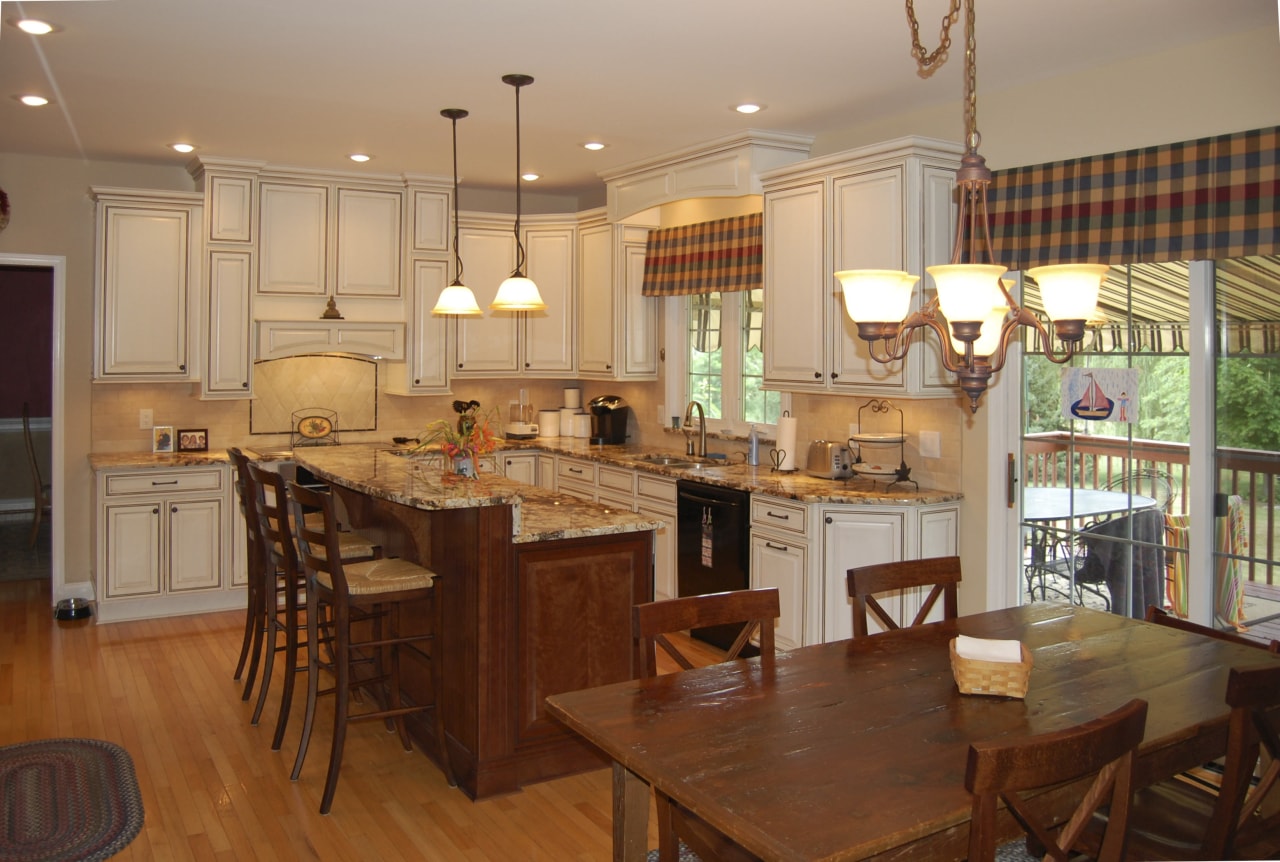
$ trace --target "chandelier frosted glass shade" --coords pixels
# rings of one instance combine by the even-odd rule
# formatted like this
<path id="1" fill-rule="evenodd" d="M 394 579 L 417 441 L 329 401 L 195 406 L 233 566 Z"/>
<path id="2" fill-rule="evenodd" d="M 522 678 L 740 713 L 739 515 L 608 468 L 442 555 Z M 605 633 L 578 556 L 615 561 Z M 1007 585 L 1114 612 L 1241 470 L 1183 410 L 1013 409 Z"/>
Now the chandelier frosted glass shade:
<path id="1" fill-rule="evenodd" d="M 926 271 L 934 278 L 940 311 L 948 322 L 984 321 L 996 306 L 1006 304 L 999 282 L 1001 276 L 1007 271 L 1007 267 L 993 264 L 948 264 L 927 267 Z"/>
<path id="2" fill-rule="evenodd" d="M 470 317 L 480 317 L 483 313 L 477 302 L 473 292 L 466 286 L 459 284 L 452 284 L 442 291 L 431 314 L 439 316 L 448 315 Z"/>
<path id="3" fill-rule="evenodd" d="M 1038 283 L 1045 313 L 1052 321 L 1069 320 L 1087 321 L 1095 314 L 1101 283 L 1111 267 L 1105 264 L 1069 263 L 1029 268 L 1026 273 Z"/>
<path id="4" fill-rule="evenodd" d="M 992 308 L 982 322 L 979 336 L 973 343 L 972 349 L 974 357 L 989 357 L 996 353 L 1000 346 L 1000 338 L 1003 325 L 1009 314 L 1010 308 L 1006 305 L 1002 304 Z M 965 355 L 965 343 L 952 335 L 951 342 L 953 348 L 958 355 Z"/>
<path id="5" fill-rule="evenodd" d="M 910 310 L 913 287 L 920 277 L 901 271 L 879 270 L 847 270 L 835 272 L 835 277 L 840 280 L 846 312 L 854 323 L 901 323 Z"/>
<path id="6" fill-rule="evenodd" d="M 534 311 L 543 310 L 547 308 L 534 282 L 528 278 L 517 274 L 509 277 L 502 282 L 495 298 L 490 305 L 490 310 L 509 311 Z"/>

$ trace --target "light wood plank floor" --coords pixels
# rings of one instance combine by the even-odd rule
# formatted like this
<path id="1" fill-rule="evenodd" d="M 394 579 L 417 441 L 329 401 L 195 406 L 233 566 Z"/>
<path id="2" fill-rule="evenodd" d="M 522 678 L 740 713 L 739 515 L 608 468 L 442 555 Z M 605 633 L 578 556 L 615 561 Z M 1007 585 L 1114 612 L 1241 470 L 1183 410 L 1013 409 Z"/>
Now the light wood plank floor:
<path id="1" fill-rule="evenodd" d="M 319 718 L 308 759 L 298 783 L 287 779 L 297 747 L 303 697 L 299 695 L 282 751 L 269 750 L 278 704 L 278 675 L 259 727 L 250 727 L 251 704 L 240 700 L 241 686 L 230 679 L 242 637 L 243 613 L 234 612 L 125 623 L 57 622 L 51 616 L 48 580 L 0 582 L 0 744 L 50 737 L 93 737 L 117 742 L 132 754 L 147 811 L 144 829 L 118 860 L 428 860 L 482 862 L 599 862 L 611 856 L 610 774 L 608 769 L 534 785 L 516 794 L 475 803 L 447 785 L 440 773 L 421 752 L 406 753 L 379 722 L 351 726 L 333 813 L 317 814 L 332 723 Z M 650 847 L 657 845 L 651 826 Z"/>

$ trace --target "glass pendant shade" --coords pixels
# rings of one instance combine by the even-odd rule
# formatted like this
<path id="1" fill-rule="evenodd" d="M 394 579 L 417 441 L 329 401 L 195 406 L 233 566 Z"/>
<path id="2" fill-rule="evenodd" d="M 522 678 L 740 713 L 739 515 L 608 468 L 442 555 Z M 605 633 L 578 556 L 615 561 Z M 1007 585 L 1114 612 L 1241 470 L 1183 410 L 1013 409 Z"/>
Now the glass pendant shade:
<path id="1" fill-rule="evenodd" d="M 1026 273 L 1038 283 L 1045 313 L 1052 320 L 1089 320 L 1096 312 L 1100 286 L 1110 267 L 1104 264 L 1072 263 L 1030 268 Z"/>
<path id="2" fill-rule="evenodd" d="M 543 310 L 547 308 L 534 282 L 530 279 L 518 274 L 514 274 L 502 282 L 494 299 L 490 306 L 490 310 L 517 311 L 530 311 Z"/>
<path id="3" fill-rule="evenodd" d="M 1010 309 L 1007 305 L 1003 304 L 991 309 L 983 320 L 979 337 L 973 344 L 973 355 L 977 357 L 989 357 L 995 353 L 999 347 L 1001 331 Z M 965 343 L 952 336 L 951 343 L 956 353 L 963 356 L 965 352 Z"/>
<path id="4" fill-rule="evenodd" d="M 934 278 L 940 310 L 948 322 L 970 321 L 975 322 L 985 320 L 994 307 L 1005 304 L 1004 297 L 1000 290 L 999 279 L 1007 270 L 1005 266 L 989 264 L 948 264 L 928 267 L 927 272 Z"/>
<path id="5" fill-rule="evenodd" d="M 919 277 L 900 271 L 878 270 L 847 270 L 834 273 L 841 283 L 846 312 L 854 322 L 899 322 L 906 318 L 910 310 L 913 288 Z"/>
<path id="6" fill-rule="evenodd" d="M 435 306 L 432 311 L 432 315 L 448 315 L 474 317 L 482 316 L 483 312 L 479 307 L 473 292 L 467 287 L 458 283 L 454 283 L 445 288 L 441 293 Z"/>

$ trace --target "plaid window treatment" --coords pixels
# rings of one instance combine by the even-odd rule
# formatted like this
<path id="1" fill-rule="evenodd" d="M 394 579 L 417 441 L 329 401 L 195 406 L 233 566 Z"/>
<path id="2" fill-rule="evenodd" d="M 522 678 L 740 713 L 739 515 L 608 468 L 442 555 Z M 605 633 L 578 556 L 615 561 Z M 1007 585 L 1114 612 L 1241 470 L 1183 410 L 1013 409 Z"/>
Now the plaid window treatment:
<path id="1" fill-rule="evenodd" d="M 763 222 L 761 212 L 743 216 L 650 231 L 647 243 L 642 294 L 646 296 L 670 296 L 747 290 L 762 287 L 762 268 Z"/>
<path id="2" fill-rule="evenodd" d="M 1280 127 L 1269 128 L 994 172 L 988 198 L 996 260 L 1014 270 L 1049 264 L 1085 261 L 1112 264 L 1229 258 L 1280 253 Z"/>

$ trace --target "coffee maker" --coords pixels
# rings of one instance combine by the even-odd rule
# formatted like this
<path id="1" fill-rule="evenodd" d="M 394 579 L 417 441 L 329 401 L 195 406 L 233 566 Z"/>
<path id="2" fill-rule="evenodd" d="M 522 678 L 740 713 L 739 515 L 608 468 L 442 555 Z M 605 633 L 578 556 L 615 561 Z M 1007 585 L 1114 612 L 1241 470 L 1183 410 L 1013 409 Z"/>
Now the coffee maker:
<path id="1" fill-rule="evenodd" d="M 594 398 L 589 402 L 588 407 L 591 417 L 592 432 L 590 442 L 594 444 L 624 444 L 626 440 L 629 408 L 623 399 L 614 395 L 605 395 Z"/>

